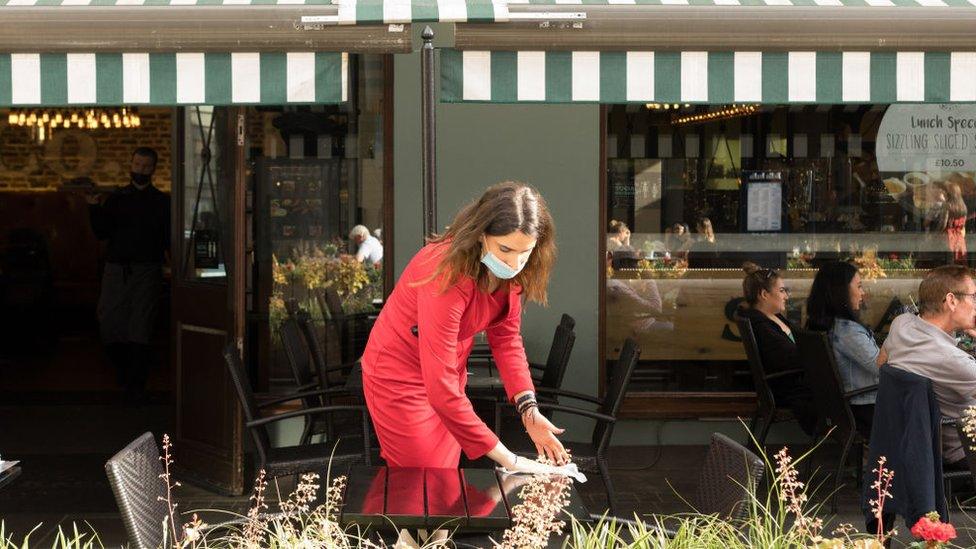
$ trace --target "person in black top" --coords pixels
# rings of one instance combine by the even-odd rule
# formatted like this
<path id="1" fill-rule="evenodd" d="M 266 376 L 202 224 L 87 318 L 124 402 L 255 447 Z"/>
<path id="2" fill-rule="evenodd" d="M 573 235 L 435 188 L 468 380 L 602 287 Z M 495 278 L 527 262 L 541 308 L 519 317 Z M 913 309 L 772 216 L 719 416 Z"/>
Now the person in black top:
<path id="1" fill-rule="evenodd" d="M 98 306 L 100 333 L 110 359 L 118 370 L 120 382 L 125 386 L 127 400 L 134 403 L 142 400 L 150 367 L 155 361 L 151 343 L 158 301 L 162 288 L 162 266 L 170 247 L 170 203 L 167 195 L 152 185 L 152 177 L 159 156 L 152 148 L 138 147 L 132 155 L 129 184 L 115 190 L 106 198 L 102 195 L 88 195 L 91 227 L 99 240 L 107 240 L 107 254 Z"/>
<path id="2" fill-rule="evenodd" d="M 746 307 L 740 308 L 739 314 L 751 322 L 763 367 L 767 375 L 800 367 L 797 348 L 793 335 L 793 326 L 783 315 L 786 310 L 789 291 L 780 273 L 773 269 L 762 269 L 752 263 L 747 263 L 742 267 L 747 272 L 742 284 Z M 802 374 L 770 380 L 769 384 L 778 406 L 789 407 L 803 430 L 808 434 L 812 435 L 816 426 L 817 414 L 813 401 L 812 392 L 805 383 Z"/>

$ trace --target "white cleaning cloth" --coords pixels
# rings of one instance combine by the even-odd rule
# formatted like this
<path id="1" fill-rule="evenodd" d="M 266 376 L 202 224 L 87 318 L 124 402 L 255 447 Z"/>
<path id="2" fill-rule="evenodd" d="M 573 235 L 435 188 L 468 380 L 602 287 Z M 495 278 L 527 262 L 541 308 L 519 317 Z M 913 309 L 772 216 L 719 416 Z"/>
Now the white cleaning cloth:
<path id="1" fill-rule="evenodd" d="M 587 479 L 585 475 L 579 471 L 575 463 L 559 466 L 547 465 L 533 460 L 518 456 L 512 469 L 501 467 L 497 468 L 504 474 L 551 474 L 567 476 L 572 478 L 581 483 L 585 483 Z"/>

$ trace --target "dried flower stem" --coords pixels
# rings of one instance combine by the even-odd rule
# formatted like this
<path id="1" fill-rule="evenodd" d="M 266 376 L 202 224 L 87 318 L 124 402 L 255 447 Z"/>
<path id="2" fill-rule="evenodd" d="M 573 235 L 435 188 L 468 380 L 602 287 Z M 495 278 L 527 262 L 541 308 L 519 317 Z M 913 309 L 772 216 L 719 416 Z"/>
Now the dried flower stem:
<path id="1" fill-rule="evenodd" d="M 163 442 L 163 456 L 158 457 L 163 463 L 164 471 L 159 478 L 163 480 L 166 486 L 166 496 L 158 499 L 166 502 L 168 511 L 170 529 L 172 537 L 171 542 L 172 547 L 178 547 L 181 542 L 181 537 L 177 534 L 176 511 L 177 504 L 174 503 L 172 492 L 174 488 L 181 486 L 179 482 L 172 482 L 170 467 L 174 463 L 171 455 L 172 445 L 168 434 L 164 434 L 162 438 Z"/>

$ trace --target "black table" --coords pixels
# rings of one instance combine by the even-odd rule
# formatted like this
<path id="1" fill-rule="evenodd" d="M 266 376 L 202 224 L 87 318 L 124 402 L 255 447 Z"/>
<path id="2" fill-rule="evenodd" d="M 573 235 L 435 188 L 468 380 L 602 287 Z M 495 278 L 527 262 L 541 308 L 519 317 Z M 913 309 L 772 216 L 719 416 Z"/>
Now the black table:
<path id="1" fill-rule="evenodd" d="M 520 489 L 531 477 L 524 475 L 503 475 L 492 469 L 451 469 L 353 466 L 348 474 L 341 519 L 341 523 L 385 529 L 414 528 L 444 528 L 467 532 L 503 530 L 512 525 L 510 510 L 521 502 Z M 569 484 L 569 504 L 564 510 L 563 520 L 569 521 L 568 515 L 579 521 L 590 521 L 590 516 L 575 486 Z"/>

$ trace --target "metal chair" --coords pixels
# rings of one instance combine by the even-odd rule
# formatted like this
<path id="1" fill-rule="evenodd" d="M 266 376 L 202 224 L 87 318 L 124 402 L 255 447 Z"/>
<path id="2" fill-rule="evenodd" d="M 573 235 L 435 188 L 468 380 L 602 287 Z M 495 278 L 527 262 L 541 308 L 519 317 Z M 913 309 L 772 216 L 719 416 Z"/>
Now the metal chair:
<path id="1" fill-rule="evenodd" d="M 563 314 L 560 323 L 556 327 L 551 346 L 545 363 L 530 363 L 529 365 L 539 402 L 558 403 L 558 397 L 550 394 L 542 394 L 541 390 L 560 389 L 565 374 L 576 337 L 574 331 L 575 321 L 569 314 Z M 502 416 L 504 397 L 496 400 L 495 411 L 495 433 L 500 435 L 502 427 Z M 551 418 L 551 412 L 545 410 L 544 415 Z"/>
<path id="2" fill-rule="evenodd" d="M 883 512 L 887 525 L 894 525 L 895 516 L 900 516 L 911 526 L 921 516 L 931 511 L 937 511 L 945 521 L 949 521 L 950 499 L 953 481 L 972 477 L 969 470 L 945 470 L 942 454 L 943 430 L 948 428 L 959 429 L 956 419 L 942 416 L 932 385 L 932 380 L 924 376 L 884 364 L 879 370 L 880 382 L 869 448 L 868 463 L 874 465 L 882 455 L 887 459 L 886 467 L 894 473 L 894 480 L 890 490 L 893 497 L 886 499 Z M 876 475 L 868 466 L 864 472 L 862 505 L 874 496 L 874 490 L 870 486 Z M 968 461 L 971 450 L 967 436 L 961 431 L 960 438 Z"/>
<path id="3" fill-rule="evenodd" d="M 561 317 L 560 323 L 556 328 L 545 364 L 529 363 L 537 387 L 544 387 L 557 389 L 561 387 L 563 379 L 576 338 L 574 330 L 575 326 L 575 319 L 569 315 L 564 313 Z"/>
<path id="4" fill-rule="evenodd" d="M 366 344 L 372 325 L 375 320 L 375 314 L 363 313 L 348 313 L 344 310 L 341 297 L 333 288 L 324 288 L 315 292 L 315 298 L 325 324 L 325 334 L 324 338 L 327 344 L 331 340 L 339 343 L 340 363 L 352 363 L 361 356 Z"/>
<path id="5" fill-rule="evenodd" d="M 590 443 L 578 443 L 570 442 L 563 444 L 571 453 L 580 470 L 587 473 L 600 475 L 607 491 L 608 509 L 611 515 L 615 514 L 615 496 L 606 455 L 620 408 L 624 398 L 632 375 L 640 356 L 640 348 L 633 339 L 627 338 L 624 343 L 619 357 L 609 374 L 609 381 L 605 395 L 602 399 L 588 395 L 557 389 L 539 389 L 539 394 L 555 397 L 563 397 L 597 405 L 598 409 L 594 411 L 569 405 L 546 402 L 539 402 L 540 411 L 556 411 L 588 418 L 596 420 Z M 535 449 L 521 448 L 520 453 L 535 454 Z"/>
<path id="6" fill-rule="evenodd" d="M 343 374 L 349 373 L 358 361 L 346 364 L 327 365 L 323 351 L 316 336 L 315 328 L 308 313 L 301 309 L 296 309 L 294 314 L 281 323 L 279 332 L 287 358 L 293 372 L 294 379 L 299 391 L 318 390 L 329 389 L 323 395 L 301 398 L 304 408 L 332 405 L 338 397 L 342 403 L 361 403 L 360 395 L 354 395 L 347 390 L 344 383 L 332 382 L 329 375 L 337 372 Z M 336 437 L 337 418 L 329 413 L 307 418 L 299 444 L 308 444 L 314 435 L 325 435 L 326 440 L 332 440 Z M 345 438 L 359 436 L 354 433 L 340 433 Z M 344 422 L 340 421 L 338 427 L 342 427 Z"/>
<path id="7" fill-rule="evenodd" d="M 757 411 L 750 423 L 749 430 L 755 440 L 755 445 L 760 451 L 764 448 L 766 439 L 773 423 L 795 420 L 792 411 L 788 408 L 778 406 L 769 382 L 776 379 L 803 374 L 803 368 L 795 368 L 767 375 L 761 359 L 761 355 L 750 320 L 735 313 L 734 318 L 737 324 L 748 361 L 758 401 Z"/>
<path id="8" fill-rule="evenodd" d="M 160 477 L 164 472 L 156 442 L 152 433 L 146 432 L 125 447 L 106 462 L 105 467 L 109 482 L 121 515 L 130 545 L 136 549 L 157 549 L 163 545 L 164 529 L 164 521 L 168 515 L 168 509 L 165 501 L 166 485 Z"/>
<path id="9" fill-rule="evenodd" d="M 309 313 L 303 310 L 298 310 L 295 316 L 295 321 L 303 338 L 311 360 L 310 367 L 317 374 L 319 387 L 326 388 L 341 386 L 345 384 L 345 380 L 355 365 L 359 362 L 358 358 L 347 362 L 329 363 L 326 352 L 317 336 L 314 324 Z"/>
<path id="10" fill-rule="evenodd" d="M 834 353 L 826 333 L 797 329 L 793 333 L 796 340 L 801 361 L 816 402 L 818 413 L 825 429 L 831 429 L 828 434 L 841 444 L 841 452 L 834 477 L 833 489 L 831 493 L 831 511 L 836 513 L 836 495 L 840 485 L 840 478 L 852 446 L 856 444 L 863 447 L 868 441 L 857 431 L 855 422 L 850 406 L 850 400 L 854 397 L 879 390 L 878 386 L 874 385 L 851 391 L 845 392 L 839 375 Z M 859 481 L 863 456 L 863 452 L 858 451 L 858 472 L 856 476 Z"/>
<path id="11" fill-rule="evenodd" d="M 764 461 L 745 447 L 721 433 L 712 433 L 711 442 L 701 473 L 694 501 L 696 510 L 704 515 L 716 515 L 722 518 L 743 519 L 748 516 L 750 502 L 765 473 Z"/>
<path id="12" fill-rule="evenodd" d="M 245 425 L 252 435 L 257 451 L 260 469 L 264 470 L 268 476 L 273 477 L 327 469 L 330 465 L 344 467 L 359 463 L 371 464 L 371 458 L 369 416 L 365 406 L 347 405 L 316 406 L 265 417 L 260 417 L 260 409 L 291 401 L 333 394 L 343 390 L 323 389 L 300 392 L 266 401 L 260 405 L 256 403 L 247 374 L 243 368 L 235 345 L 231 343 L 225 348 L 224 355 L 234 387 L 237 392 L 245 417 Z M 288 447 L 272 447 L 267 425 L 290 418 L 323 416 L 346 412 L 357 412 L 361 417 L 362 433 L 361 438 L 341 438 L 336 441 Z"/>

